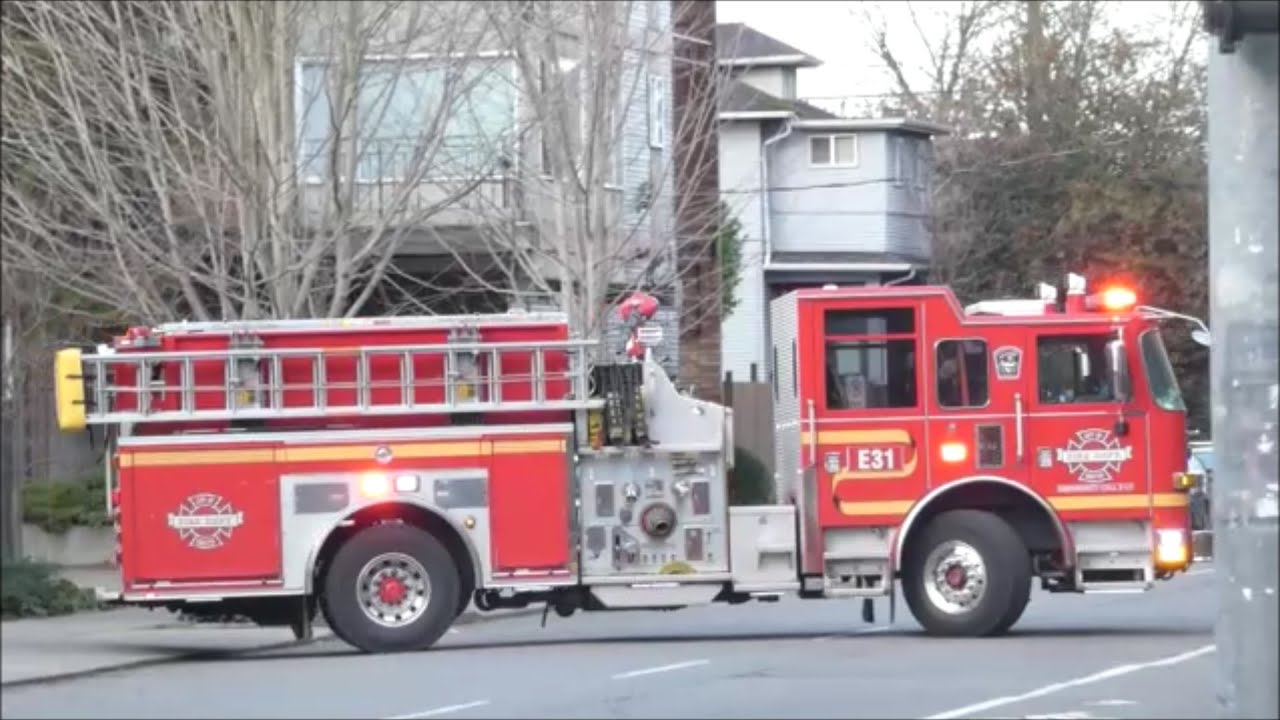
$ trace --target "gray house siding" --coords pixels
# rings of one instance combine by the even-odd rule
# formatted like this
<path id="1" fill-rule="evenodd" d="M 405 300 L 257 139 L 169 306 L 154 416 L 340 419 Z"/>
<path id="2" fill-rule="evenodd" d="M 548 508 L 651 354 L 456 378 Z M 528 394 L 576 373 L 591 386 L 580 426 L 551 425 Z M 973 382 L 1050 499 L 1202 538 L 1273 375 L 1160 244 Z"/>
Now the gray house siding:
<path id="1" fill-rule="evenodd" d="M 739 80 L 768 94 L 783 98 L 795 98 L 796 80 L 796 68 L 784 67 L 765 67 L 738 70 L 733 73 L 733 79 Z"/>
<path id="2" fill-rule="evenodd" d="M 770 162 L 770 212 L 772 245 L 775 252 L 883 252 L 887 250 L 883 215 L 886 209 L 885 149 L 882 137 L 869 133 L 855 133 L 856 163 L 853 167 L 811 167 L 810 162 L 810 141 L 811 137 L 845 133 L 798 130 L 775 146 Z"/>
<path id="3" fill-rule="evenodd" d="M 836 130 L 798 130 L 776 146 L 770 161 L 770 207 L 771 239 L 774 252 L 803 253 L 883 253 L 927 259 L 929 253 L 921 192 L 914 187 L 910 178 L 899 187 L 895 182 L 895 155 L 887 133 L 863 131 L 852 133 Z M 810 139 L 816 136 L 849 134 L 856 138 L 856 164 L 848 167 L 815 167 L 810 164 Z"/>

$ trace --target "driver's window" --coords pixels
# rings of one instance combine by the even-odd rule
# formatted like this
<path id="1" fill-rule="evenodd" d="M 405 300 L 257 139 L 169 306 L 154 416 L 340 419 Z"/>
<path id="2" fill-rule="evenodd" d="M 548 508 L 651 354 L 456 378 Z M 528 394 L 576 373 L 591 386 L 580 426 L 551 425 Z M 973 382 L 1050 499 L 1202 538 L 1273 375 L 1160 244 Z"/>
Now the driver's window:
<path id="1" fill-rule="evenodd" d="M 1060 335 L 1039 337 L 1037 345 L 1038 357 L 1038 395 L 1041 403 L 1058 404 L 1110 402 L 1114 400 L 1106 349 L 1111 336 L 1106 334 Z"/>

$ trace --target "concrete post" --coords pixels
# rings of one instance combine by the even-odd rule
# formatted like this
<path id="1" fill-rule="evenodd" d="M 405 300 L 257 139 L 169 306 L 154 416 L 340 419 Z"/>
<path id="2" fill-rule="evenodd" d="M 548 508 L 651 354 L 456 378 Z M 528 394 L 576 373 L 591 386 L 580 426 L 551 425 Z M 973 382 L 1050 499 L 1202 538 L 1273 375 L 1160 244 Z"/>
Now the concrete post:
<path id="1" fill-rule="evenodd" d="M 1278 206 L 1277 167 L 1278 37 L 1275 33 L 1275 3 L 1205 3 L 1207 26 L 1219 36 L 1210 50 L 1208 84 L 1210 281 L 1211 373 L 1214 448 L 1217 466 L 1212 500 L 1220 616 L 1216 630 L 1219 716 L 1226 718 L 1280 718 L 1277 689 L 1278 655 L 1277 613 L 1278 571 L 1276 493 L 1280 417 L 1277 394 L 1280 359 L 1278 352 L 1277 238 Z"/>

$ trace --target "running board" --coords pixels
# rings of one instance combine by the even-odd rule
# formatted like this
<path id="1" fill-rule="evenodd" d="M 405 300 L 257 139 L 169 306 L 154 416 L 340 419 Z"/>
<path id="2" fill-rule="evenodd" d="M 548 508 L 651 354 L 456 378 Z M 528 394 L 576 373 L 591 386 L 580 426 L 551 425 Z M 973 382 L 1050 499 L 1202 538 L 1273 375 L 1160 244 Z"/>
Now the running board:
<path id="1" fill-rule="evenodd" d="M 889 588 L 886 586 L 882 587 L 862 588 L 827 588 L 823 594 L 827 598 L 865 598 L 884 597 L 890 594 Z"/>
<path id="2" fill-rule="evenodd" d="M 1153 584 L 1148 582 L 1141 582 L 1139 583 L 1098 583 L 1088 584 L 1082 587 L 1081 592 L 1088 594 L 1140 594 L 1148 591 L 1153 588 Z"/>

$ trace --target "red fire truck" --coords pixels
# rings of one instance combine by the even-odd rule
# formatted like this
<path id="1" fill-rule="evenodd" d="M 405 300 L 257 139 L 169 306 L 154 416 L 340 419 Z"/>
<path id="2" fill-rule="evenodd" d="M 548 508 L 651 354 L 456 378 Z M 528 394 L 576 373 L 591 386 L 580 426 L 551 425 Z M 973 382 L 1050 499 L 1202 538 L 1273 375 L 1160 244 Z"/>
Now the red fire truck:
<path id="1" fill-rule="evenodd" d="M 115 518 L 122 588 L 113 601 L 198 613 L 235 613 L 307 636 L 318 611 L 338 638 L 368 652 L 428 648 L 472 602 L 482 611 L 541 603 L 565 617 L 579 610 L 668 609 L 715 602 L 772 601 L 789 592 L 804 598 L 863 598 L 863 620 L 873 621 L 870 598 L 893 597 L 897 580 L 914 617 L 933 635 L 1001 634 L 1019 620 L 1035 575 L 1048 591 L 1144 590 L 1190 566 L 1183 403 L 1157 325 L 1169 313 L 1136 305 L 1133 293 L 1118 287 L 1087 295 L 1081 278 L 1071 275 L 1064 294 L 1049 288 L 1038 299 L 983 302 L 963 309 L 944 286 L 831 288 L 796 290 L 772 302 L 770 348 L 776 434 L 776 505 L 729 507 L 725 484 L 734 448 L 731 411 L 681 393 L 645 351 L 656 302 L 641 293 L 619 306 L 631 334 L 626 356 L 608 360 L 555 314 L 191 323 L 132 329 L 108 346 L 56 354 L 58 418 L 65 431 L 105 425 L 109 442 L 108 501 Z"/>

